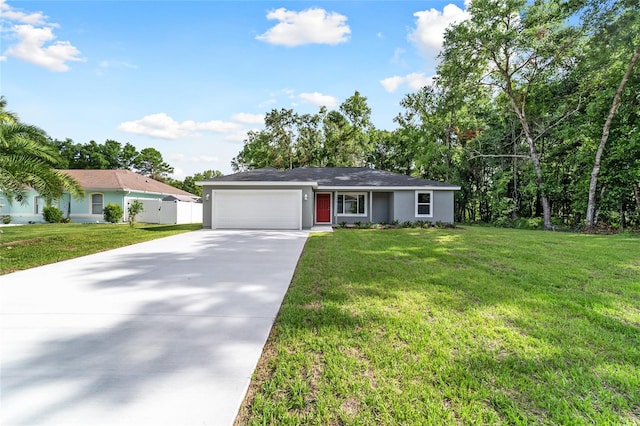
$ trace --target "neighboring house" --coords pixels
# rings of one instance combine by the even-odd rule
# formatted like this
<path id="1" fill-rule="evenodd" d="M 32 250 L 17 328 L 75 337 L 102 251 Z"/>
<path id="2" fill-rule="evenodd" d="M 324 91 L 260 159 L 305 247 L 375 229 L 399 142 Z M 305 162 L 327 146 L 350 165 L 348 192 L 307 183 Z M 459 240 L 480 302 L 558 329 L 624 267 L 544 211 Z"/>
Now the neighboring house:
<path id="1" fill-rule="evenodd" d="M 85 190 L 85 197 L 79 200 L 65 193 L 60 200 L 54 200 L 53 205 L 61 209 L 64 215 L 74 222 L 89 223 L 104 222 L 103 209 L 108 203 L 120 204 L 124 212 L 123 221 L 127 221 L 127 208 L 130 202 L 137 200 L 143 203 L 145 210 L 135 219 L 139 222 L 156 223 L 202 223 L 202 205 L 198 196 L 128 170 L 60 170 L 77 180 Z M 46 205 L 45 201 L 37 192 L 30 190 L 23 201 L 15 200 L 10 205 L 0 192 L 0 215 L 10 215 L 12 223 L 43 222 L 42 210 Z M 188 209 L 188 214 L 183 213 Z"/>
<path id="2" fill-rule="evenodd" d="M 198 182 L 203 188 L 203 228 L 216 229 L 308 229 L 316 225 L 328 225 L 353 224 L 357 222 L 386 223 L 424 220 L 431 222 L 454 223 L 454 191 L 461 188 L 454 185 L 368 168 L 304 168 L 283 171 L 267 168 L 238 173 Z"/>

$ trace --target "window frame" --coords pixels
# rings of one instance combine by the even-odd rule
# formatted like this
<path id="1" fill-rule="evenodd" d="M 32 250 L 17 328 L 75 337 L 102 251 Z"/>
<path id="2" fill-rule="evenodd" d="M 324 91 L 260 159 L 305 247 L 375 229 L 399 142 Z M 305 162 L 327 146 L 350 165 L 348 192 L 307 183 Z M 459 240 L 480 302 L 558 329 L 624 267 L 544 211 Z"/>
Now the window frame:
<path id="1" fill-rule="evenodd" d="M 418 217 L 430 218 L 433 217 L 433 190 L 423 190 L 421 191 L 415 191 L 415 216 Z M 422 194 L 429 194 L 429 203 L 419 203 L 419 196 Z M 429 214 L 419 214 L 419 206 L 429 206 Z"/>
<path id="2" fill-rule="evenodd" d="M 103 215 L 104 213 L 104 209 L 105 203 L 104 205 L 105 198 L 103 193 L 91 193 L 89 197 L 90 213 L 92 215 Z M 97 195 L 101 196 L 101 204 L 100 213 L 94 213 L 94 208 L 95 202 L 94 204 L 93 197 Z"/>
<path id="3" fill-rule="evenodd" d="M 336 216 L 355 217 L 368 217 L 368 199 L 367 192 L 336 192 L 335 205 Z M 360 211 L 360 202 L 359 197 L 363 196 L 364 198 L 362 202 L 363 209 L 363 213 L 344 213 L 344 205 L 345 207 L 344 198 L 345 195 L 351 196 L 355 196 L 357 201 L 357 210 Z M 339 199 L 341 196 L 343 197 L 342 202 L 342 211 L 338 208 L 339 204 Z"/>

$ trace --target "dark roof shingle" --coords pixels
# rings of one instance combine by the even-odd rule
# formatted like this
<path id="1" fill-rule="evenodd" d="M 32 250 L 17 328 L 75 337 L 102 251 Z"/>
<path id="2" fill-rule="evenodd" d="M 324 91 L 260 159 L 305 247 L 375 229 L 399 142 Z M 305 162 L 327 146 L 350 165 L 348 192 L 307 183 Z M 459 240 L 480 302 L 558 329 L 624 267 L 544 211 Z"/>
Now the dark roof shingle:
<path id="1" fill-rule="evenodd" d="M 411 187 L 431 186 L 450 187 L 455 187 L 449 184 L 427 179 L 423 179 L 381 170 L 361 167 L 302 167 L 283 171 L 270 168 L 257 169 L 209 179 L 204 182 L 317 182 L 319 186 L 330 187 L 336 186 L 355 187 L 361 186 L 366 187 L 386 186 Z"/>

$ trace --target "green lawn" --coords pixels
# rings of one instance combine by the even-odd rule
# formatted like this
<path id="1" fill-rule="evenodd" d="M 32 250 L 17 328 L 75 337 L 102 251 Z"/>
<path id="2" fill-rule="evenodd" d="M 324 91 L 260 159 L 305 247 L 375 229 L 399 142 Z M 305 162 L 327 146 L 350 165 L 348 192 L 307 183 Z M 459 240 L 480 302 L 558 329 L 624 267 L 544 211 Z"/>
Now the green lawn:
<path id="1" fill-rule="evenodd" d="M 136 224 L 133 228 L 123 224 L 35 224 L 20 226 L 0 226 L 0 275 L 12 272 L 98 252 L 202 228 L 202 224 L 176 225 L 152 225 Z"/>
<path id="2" fill-rule="evenodd" d="M 236 424 L 316 425 L 569 424 L 640 424 L 640 237 L 625 235 L 603 236 L 473 227 L 458 229 L 339 230 L 330 234 L 313 234 L 308 241 Z"/>

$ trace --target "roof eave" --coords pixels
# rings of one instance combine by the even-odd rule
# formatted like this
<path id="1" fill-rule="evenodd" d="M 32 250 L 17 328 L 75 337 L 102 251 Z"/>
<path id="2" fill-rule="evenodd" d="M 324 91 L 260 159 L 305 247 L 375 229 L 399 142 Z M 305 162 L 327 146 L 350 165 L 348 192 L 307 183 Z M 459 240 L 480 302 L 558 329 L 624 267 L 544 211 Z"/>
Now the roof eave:
<path id="1" fill-rule="evenodd" d="M 360 191 L 364 190 L 369 191 L 384 191 L 407 190 L 460 190 L 461 188 L 457 186 L 439 186 L 433 185 L 411 186 L 341 186 L 332 185 L 328 186 L 318 186 L 318 190 L 355 191 Z"/>
<path id="2" fill-rule="evenodd" d="M 307 186 L 314 188 L 318 188 L 318 183 L 313 181 L 198 181 L 195 185 L 204 186 L 212 186 L 216 187 L 229 186 L 248 186 L 246 187 L 265 186 L 292 187 Z"/>

